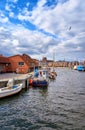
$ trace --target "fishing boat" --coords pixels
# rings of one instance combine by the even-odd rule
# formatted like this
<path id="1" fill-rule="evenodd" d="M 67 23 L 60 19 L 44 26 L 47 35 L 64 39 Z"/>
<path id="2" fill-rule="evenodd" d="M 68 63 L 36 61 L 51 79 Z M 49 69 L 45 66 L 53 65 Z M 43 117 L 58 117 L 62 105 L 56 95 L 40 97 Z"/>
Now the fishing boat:
<path id="1" fill-rule="evenodd" d="M 55 80 L 57 75 L 57 73 L 54 68 L 54 64 L 53 62 L 53 66 L 49 73 L 49 79 L 51 79 Z"/>
<path id="2" fill-rule="evenodd" d="M 39 70 L 35 72 L 34 77 L 30 79 L 29 84 L 34 87 L 43 87 L 48 86 L 49 82 L 48 71 L 46 70 Z"/>
<path id="3" fill-rule="evenodd" d="M 49 79 L 51 79 L 55 80 L 57 75 L 57 73 L 53 71 L 49 73 Z"/>
<path id="4" fill-rule="evenodd" d="M 79 65 L 78 67 L 77 65 L 77 70 L 80 71 L 85 71 L 85 66 L 81 65 Z"/>
<path id="5" fill-rule="evenodd" d="M 32 84 L 33 87 L 43 87 L 48 86 L 48 81 L 46 79 L 40 78 L 34 78 Z"/>
<path id="6" fill-rule="evenodd" d="M 53 55 L 53 63 L 52 68 L 49 73 L 49 79 L 51 79 L 55 80 L 57 75 L 57 72 L 55 70 L 55 52 Z"/>
<path id="7" fill-rule="evenodd" d="M 22 82 L 21 84 L 13 85 L 12 81 L 10 81 L 12 80 L 8 81 L 7 87 L 0 88 L 0 98 L 2 98 L 6 97 L 11 96 L 18 93 L 22 90 Z"/>

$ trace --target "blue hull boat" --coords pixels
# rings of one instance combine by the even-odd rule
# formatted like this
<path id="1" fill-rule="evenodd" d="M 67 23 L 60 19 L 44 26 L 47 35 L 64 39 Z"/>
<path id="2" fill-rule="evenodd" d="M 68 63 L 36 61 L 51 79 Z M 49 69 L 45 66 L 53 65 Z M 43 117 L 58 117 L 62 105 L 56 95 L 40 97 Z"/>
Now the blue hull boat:
<path id="1" fill-rule="evenodd" d="M 81 65 L 79 65 L 78 67 L 77 65 L 77 70 L 80 71 L 85 71 L 85 66 Z"/>
<path id="2" fill-rule="evenodd" d="M 45 80 L 35 79 L 37 80 L 33 80 L 32 86 L 37 87 L 43 87 L 48 86 L 48 80 L 47 82 L 45 78 Z"/>
<path id="3" fill-rule="evenodd" d="M 37 70 L 34 72 L 34 76 L 31 80 L 30 78 L 29 84 L 32 86 L 37 87 L 41 87 L 48 86 L 49 82 L 48 71 L 46 70 Z"/>

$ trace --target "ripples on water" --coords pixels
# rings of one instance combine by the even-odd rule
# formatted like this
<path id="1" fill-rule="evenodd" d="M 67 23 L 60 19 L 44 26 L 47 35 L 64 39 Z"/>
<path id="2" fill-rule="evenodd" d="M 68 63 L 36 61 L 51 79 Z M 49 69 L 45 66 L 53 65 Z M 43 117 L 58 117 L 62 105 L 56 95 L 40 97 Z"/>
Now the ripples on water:
<path id="1" fill-rule="evenodd" d="M 15 96 L 4 99 L 0 99 L 0 130 L 85 130 L 85 72 L 79 72 L 74 70 L 66 69 L 67 68 L 59 69 L 59 68 L 56 70 L 58 74 L 56 81 L 50 81 L 50 83 L 48 87 L 46 88 L 31 88 L 26 91 L 24 89 L 22 92 Z"/>

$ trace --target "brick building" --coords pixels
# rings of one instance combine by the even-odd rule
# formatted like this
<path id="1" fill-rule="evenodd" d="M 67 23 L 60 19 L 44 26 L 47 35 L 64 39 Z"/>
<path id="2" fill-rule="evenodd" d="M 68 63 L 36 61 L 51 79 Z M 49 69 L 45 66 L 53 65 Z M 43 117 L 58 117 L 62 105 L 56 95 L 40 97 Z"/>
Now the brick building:
<path id="1" fill-rule="evenodd" d="M 9 71 L 11 67 L 11 64 L 9 58 L 5 57 L 2 55 L 0 55 L 0 73 L 4 73 Z"/>
<path id="2" fill-rule="evenodd" d="M 0 72 L 7 73 L 5 72 L 10 72 L 23 73 L 23 74 L 31 71 L 34 69 L 34 66 L 38 66 L 39 64 L 38 60 L 34 59 L 33 59 L 29 56 L 25 54 L 21 55 L 16 55 L 8 57 L 3 57 L 5 56 L 0 55 Z"/>

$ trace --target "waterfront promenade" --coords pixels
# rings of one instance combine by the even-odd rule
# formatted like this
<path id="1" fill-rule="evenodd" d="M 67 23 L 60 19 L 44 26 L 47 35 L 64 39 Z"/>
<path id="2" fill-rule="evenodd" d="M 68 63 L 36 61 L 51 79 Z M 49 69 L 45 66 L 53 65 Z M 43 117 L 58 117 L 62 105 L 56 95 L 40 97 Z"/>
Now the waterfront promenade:
<path id="1" fill-rule="evenodd" d="M 22 74 L 10 73 L 2 73 L 4 74 L 0 74 L 0 82 L 4 81 L 8 81 L 10 78 L 14 78 L 15 80 L 18 79 L 24 79 L 32 75 L 33 73 Z"/>
<path id="2" fill-rule="evenodd" d="M 8 85 L 7 84 L 7 83 L 9 79 L 13 78 L 14 80 L 14 82 L 15 84 L 20 83 L 22 82 L 23 84 L 23 88 L 26 87 L 28 87 L 29 82 L 28 82 L 30 77 L 33 75 L 33 71 L 32 73 L 22 74 L 10 73 L 6 73 L 0 74 L 0 88 L 2 88 Z"/>

